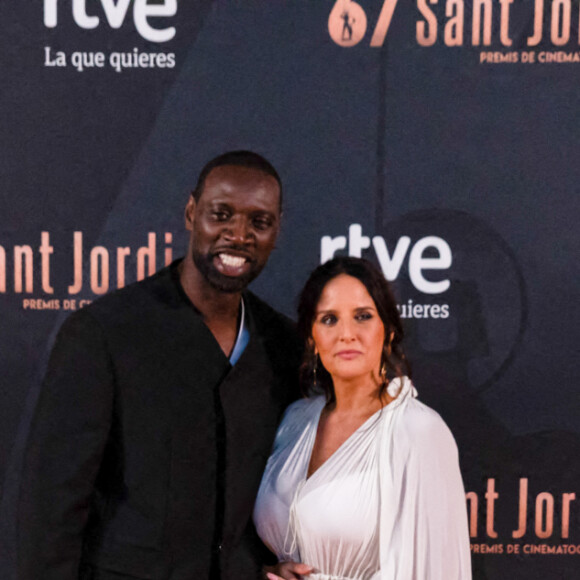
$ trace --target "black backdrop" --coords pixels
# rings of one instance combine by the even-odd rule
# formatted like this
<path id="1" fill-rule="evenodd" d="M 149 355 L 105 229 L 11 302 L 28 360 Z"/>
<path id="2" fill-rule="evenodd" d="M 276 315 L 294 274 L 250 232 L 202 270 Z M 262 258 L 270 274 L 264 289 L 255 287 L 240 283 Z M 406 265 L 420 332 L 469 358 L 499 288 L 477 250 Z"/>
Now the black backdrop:
<path id="1" fill-rule="evenodd" d="M 280 170 L 286 190 L 282 239 L 254 290 L 292 317 L 295 298 L 308 273 L 331 249 L 376 260 L 394 283 L 409 334 L 408 345 L 420 397 L 442 414 L 458 440 L 470 510 L 475 579 L 573 579 L 577 574 L 580 550 L 579 417 L 576 305 L 578 238 L 573 213 L 578 207 L 580 164 L 577 160 L 580 53 L 578 34 L 580 10 L 578 0 L 462 0 L 258 1 L 86 0 L 49 0 L 0 5 L 1 208 L 0 255 L 1 362 L 0 451 L 1 578 L 12 578 L 14 551 L 14 500 L 23 445 L 50 343 L 68 311 L 136 278 L 138 269 L 158 268 L 185 249 L 182 211 L 201 165 L 211 157 L 228 149 L 247 148 L 263 153 Z M 120 276 L 118 248 L 131 249 Z M 526 531 L 516 532 L 523 516 Z"/>

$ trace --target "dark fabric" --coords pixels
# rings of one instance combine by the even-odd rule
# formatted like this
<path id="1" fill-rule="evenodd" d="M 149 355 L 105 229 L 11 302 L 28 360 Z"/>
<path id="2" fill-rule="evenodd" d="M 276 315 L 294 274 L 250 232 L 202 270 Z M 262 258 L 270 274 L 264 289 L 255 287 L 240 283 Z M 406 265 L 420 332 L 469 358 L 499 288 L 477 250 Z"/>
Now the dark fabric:
<path id="1" fill-rule="evenodd" d="M 131 577 L 153 580 L 197 580 L 203 578 L 260 578 L 260 545 L 250 520 L 253 503 L 282 410 L 297 396 L 297 370 L 301 350 L 291 322 L 250 293 L 244 294 L 251 336 L 249 344 L 233 368 L 179 284 L 175 264 L 148 279 L 103 298 L 70 316 L 62 326 L 52 353 L 29 438 L 19 501 L 19 580 L 71 580 L 79 578 L 79 565 L 99 579 Z"/>
<path id="2" fill-rule="evenodd" d="M 137 577 L 125 574 L 121 574 L 97 568 L 91 565 L 83 564 L 80 569 L 79 580 L 131 580 L 140 577 Z"/>

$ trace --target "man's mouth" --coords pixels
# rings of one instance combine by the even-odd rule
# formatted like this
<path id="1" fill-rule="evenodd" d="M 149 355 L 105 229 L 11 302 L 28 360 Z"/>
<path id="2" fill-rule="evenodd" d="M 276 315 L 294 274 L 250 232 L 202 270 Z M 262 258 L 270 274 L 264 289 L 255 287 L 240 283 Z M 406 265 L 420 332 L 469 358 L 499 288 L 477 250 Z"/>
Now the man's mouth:
<path id="1" fill-rule="evenodd" d="M 231 253 L 226 251 L 222 251 L 215 254 L 214 260 L 214 264 L 218 271 L 224 275 L 230 277 L 237 277 L 246 273 L 251 267 L 251 260 L 247 257 L 242 255 Z"/>
<path id="2" fill-rule="evenodd" d="M 247 262 L 247 258 L 230 254 L 225 253 L 221 253 L 217 255 L 221 261 L 225 266 L 229 267 L 238 268 L 243 266 Z"/>

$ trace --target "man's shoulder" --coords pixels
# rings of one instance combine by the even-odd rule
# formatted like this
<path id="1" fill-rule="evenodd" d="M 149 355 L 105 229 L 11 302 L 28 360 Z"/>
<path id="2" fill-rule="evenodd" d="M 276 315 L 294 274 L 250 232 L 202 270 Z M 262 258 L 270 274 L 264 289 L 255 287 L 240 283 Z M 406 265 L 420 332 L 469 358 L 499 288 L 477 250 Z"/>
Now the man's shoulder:
<path id="1" fill-rule="evenodd" d="M 168 266 L 142 281 L 135 282 L 125 287 L 99 298 L 89 305 L 82 309 L 83 317 L 89 317 L 94 319 L 104 326 L 134 319 L 138 319 L 148 315 L 152 312 L 172 306 L 176 306 L 180 300 L 174 280 L 173 266 Z"/>
<path id="2" fill-rule="evenodd" d="M 242 295 L 255 324 L 261 330 L 281 333 L 286 334 L 294 340 L 298 340 L 296 325 L 290 318 L 279 312 L 260 298 L 248 290 Z"/>
<path id="3" fill-rule="evenodd" d="M 251 320 L 251 325 L 264 342 L 267 350 L 272 361 L 277 362 L 281 367 L 298 368 L 302 359 L 303 343 L 297 332 L 295 323 L 289 318 L 275 309 L 251 292 L 246 291 L 243 295 Z"/>
<path id="4" fill-rule="evenodd" d="M 276 310 L 270 305 L 251 291 L 247 290 L 243 294 L 243 298 L 251 312 L 259 314 L 262 318 L 271 318 L 274 320 L 279 320 L 291 326 L 295 326 L 292 320 L 283 314 Z"/>

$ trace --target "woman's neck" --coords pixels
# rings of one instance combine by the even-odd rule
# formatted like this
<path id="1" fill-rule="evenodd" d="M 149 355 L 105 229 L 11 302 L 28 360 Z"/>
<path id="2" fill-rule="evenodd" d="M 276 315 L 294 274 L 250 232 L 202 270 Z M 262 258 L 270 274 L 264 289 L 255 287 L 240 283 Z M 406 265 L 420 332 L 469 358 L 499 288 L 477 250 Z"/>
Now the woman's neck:
<path id="1" fill-rule="evenodd" d="M 387 402 L 381 400 L 380 393 L 381 384 L 371 375 L 362 379 L 358 378 L 354 380 L 344 380 L 334 377 L 333 381 L 335 396 L 335 402 L 329 411 L 339 414 L 345 413 L 365 415 L 370 412 L 374 412 L 383 406 Z"/>

